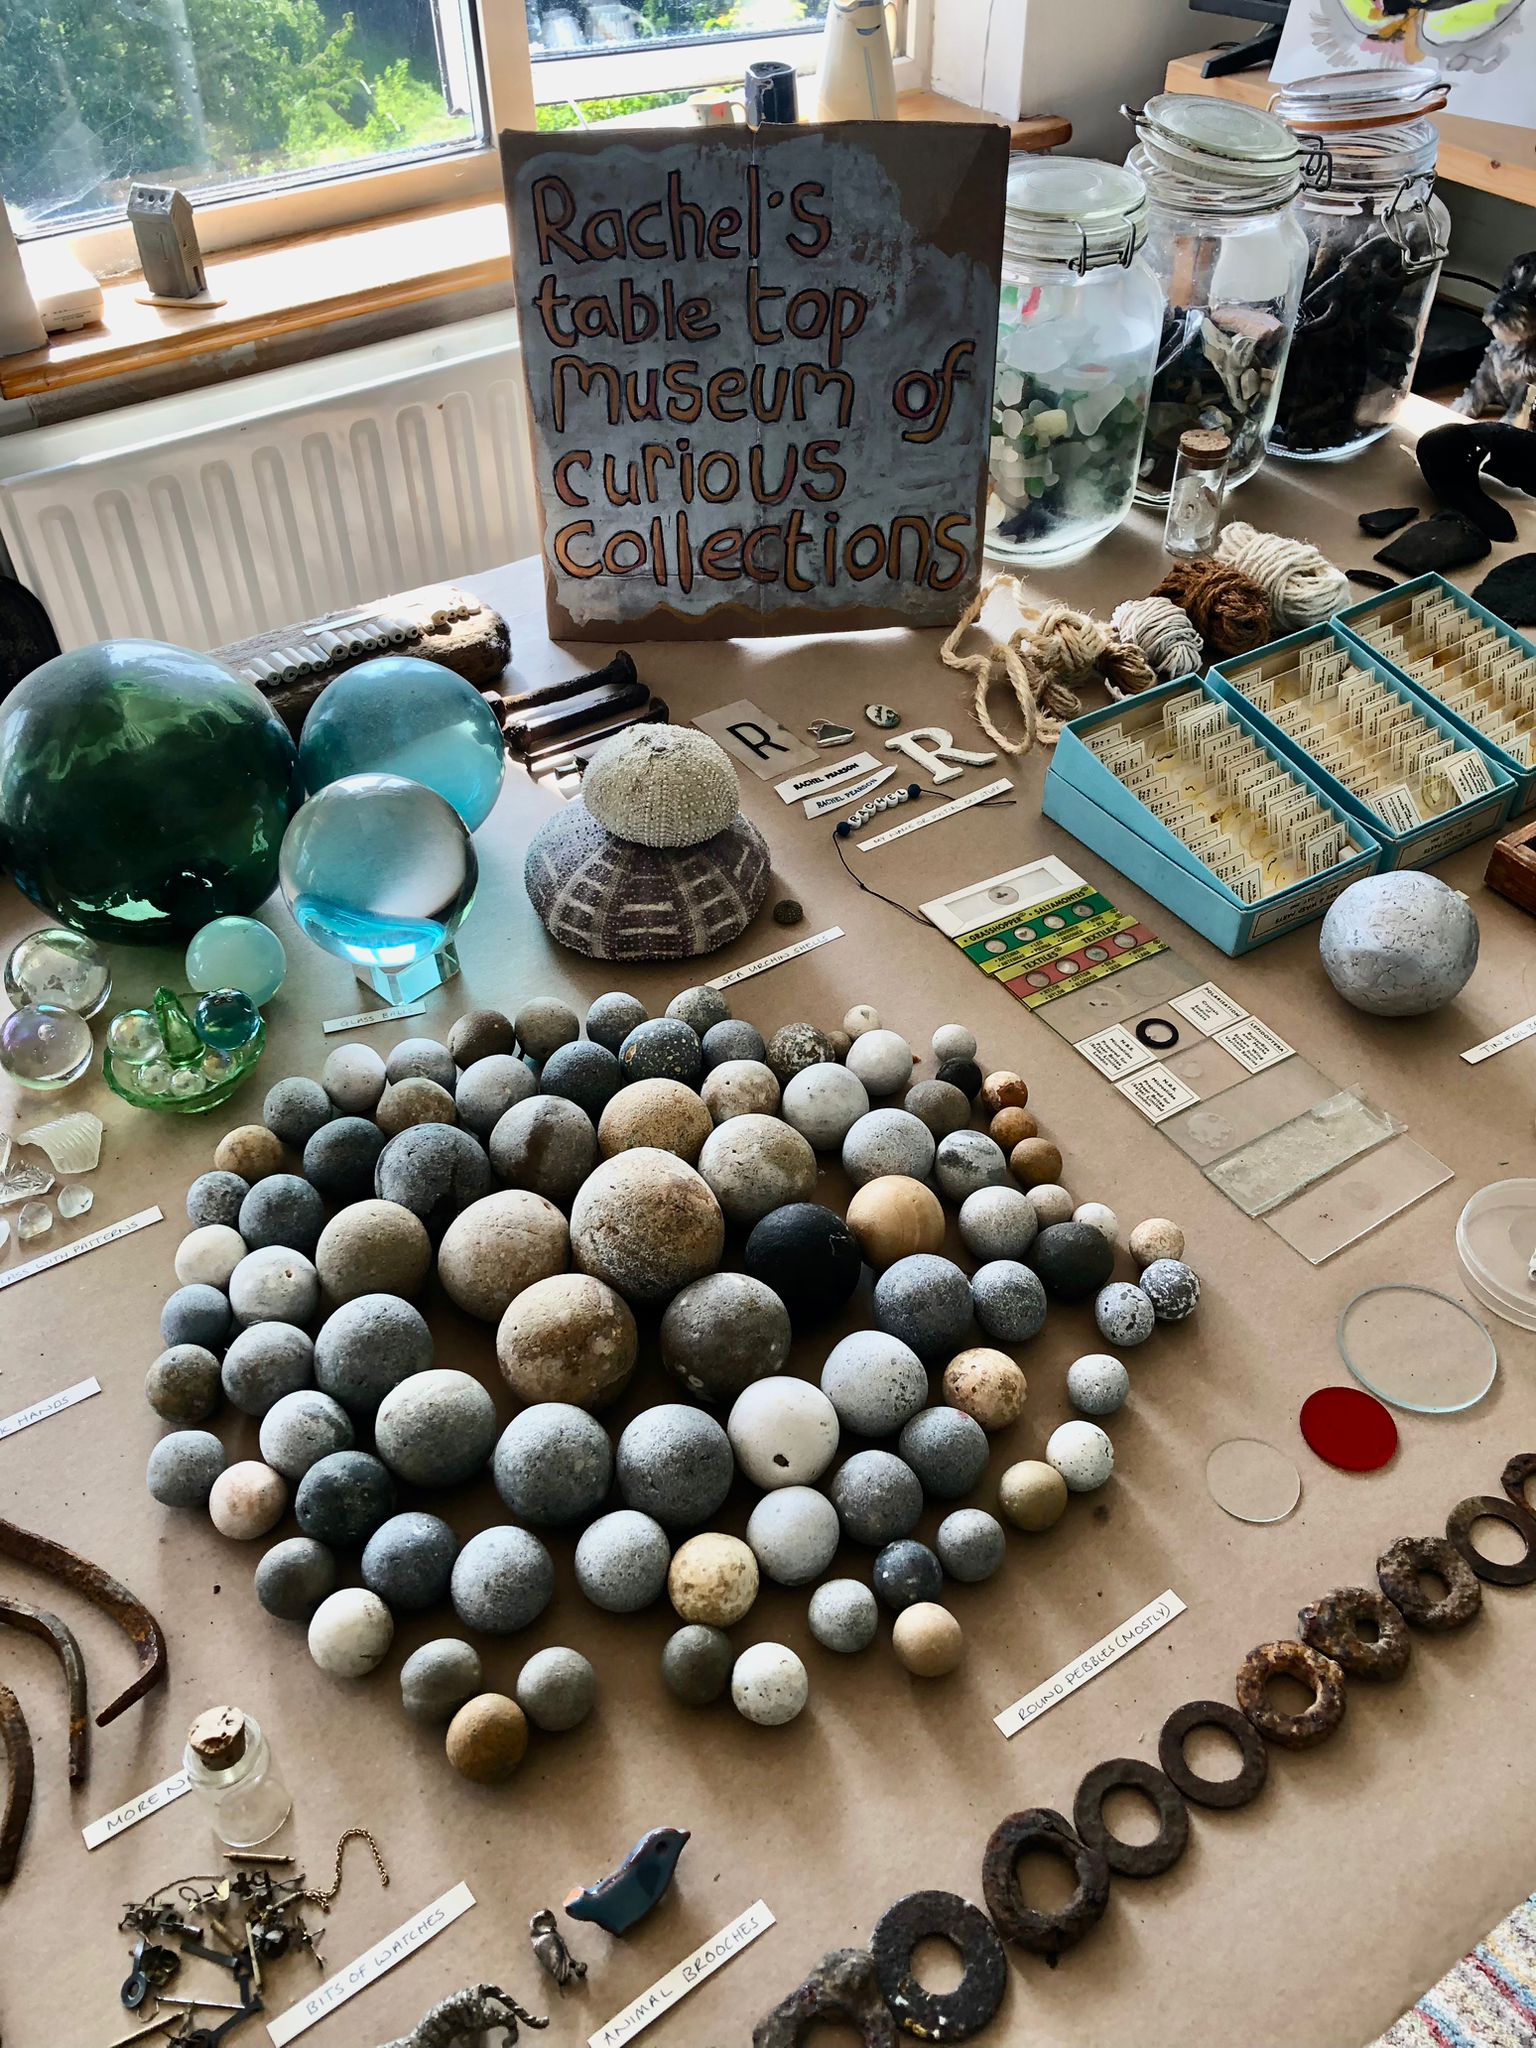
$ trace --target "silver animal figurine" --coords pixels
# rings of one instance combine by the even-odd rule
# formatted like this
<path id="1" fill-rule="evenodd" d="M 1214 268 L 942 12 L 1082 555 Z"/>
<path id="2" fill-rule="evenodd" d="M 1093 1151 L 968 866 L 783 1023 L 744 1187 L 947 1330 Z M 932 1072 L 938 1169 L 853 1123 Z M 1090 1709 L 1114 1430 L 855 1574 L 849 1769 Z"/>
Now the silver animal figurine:
<path id="1" fill-rule="evenodd" d="M 1514 426 L 1531 427 L 1533 403 L 1536 399 L 1536 250 L 1517 257 L 1509 266 L 1500 289 L 1482 316 L 1493 337 L 1467 391 L 1455 403 L 1454 410 L 1475 418 L 1495 416 Z"/>
<path id="2" fill-rule="evenodd" d="M 574 1979 L 585 1979 L 587 1966 L 573 1955 L 558 1928 L 553 1911 L 547 1908 L 534 1912 L 529 1923 L 531 1943 L 535 1956 L 562 1990 Z"/>
<path id="3" fill-rule="evenodd" d="M 519 2037 L 519 2021 L 539 2030 L 548 2026 L 548 2019 L 531 2014 L 508 1992 L 495 1985 L 466 1986 L 435 2004 L 409 2034 L 382 2048 L 470 2048 L 494 2027 L 502 2029 L 503 2048 L 513 2048 Z"/>

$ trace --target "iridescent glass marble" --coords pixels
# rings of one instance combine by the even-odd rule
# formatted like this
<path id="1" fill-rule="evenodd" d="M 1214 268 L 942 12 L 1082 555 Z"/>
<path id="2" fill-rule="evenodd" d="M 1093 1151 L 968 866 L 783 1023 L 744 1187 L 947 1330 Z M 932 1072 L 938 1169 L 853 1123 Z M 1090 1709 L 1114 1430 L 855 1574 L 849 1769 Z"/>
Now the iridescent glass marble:
<path id="1" fill-rule="evenodd" d="M 363 773 L 388 773 L 421 783 L 450 802 L 472 832 L 486 819 L 497 800 L 505 770 L 505 748 L 499 724 L 487 701 L 464 678 L 438 664 L 410 656 L 387 656 L 358 665 L 327 685 L 308 712 L 300 741 L 300 765 L 309 795 L 345 777 Z"/>
<path id="2" fill-rule="evenodd" d="M 81 1078 L 89 1069 L 94 1051 L 89 1025 L 76 1012 L 51 1005 L 27 1005 L 8 1014 L 0 1026 L 0 1070 L 21 1086 L 39 1091 L 62 1088 Z"/>

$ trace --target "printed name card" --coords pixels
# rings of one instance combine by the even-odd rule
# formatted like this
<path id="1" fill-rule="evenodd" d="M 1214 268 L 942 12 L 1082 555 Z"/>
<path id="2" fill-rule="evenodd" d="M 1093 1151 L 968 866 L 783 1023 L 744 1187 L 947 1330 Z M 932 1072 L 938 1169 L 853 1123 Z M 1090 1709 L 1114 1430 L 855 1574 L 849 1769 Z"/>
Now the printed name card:
<path id="1" fill-rule="evenodd" d="M 413 1953 L 476 1904 L 467 1884 L 461 1882 L 386 1937 L 378 1944 L 268 2024 L 268 2034 L 275 2048 L 282 2048 Z"/>
<path id="2" fill-rule="evenodd" d="M 662 2016 L 690 1992 L 775 1923 L 775 1917 L 761 1899 L 632 2002 L 604 2026 L 589 2036 L 588 2048 L 617 2048 Z"/>

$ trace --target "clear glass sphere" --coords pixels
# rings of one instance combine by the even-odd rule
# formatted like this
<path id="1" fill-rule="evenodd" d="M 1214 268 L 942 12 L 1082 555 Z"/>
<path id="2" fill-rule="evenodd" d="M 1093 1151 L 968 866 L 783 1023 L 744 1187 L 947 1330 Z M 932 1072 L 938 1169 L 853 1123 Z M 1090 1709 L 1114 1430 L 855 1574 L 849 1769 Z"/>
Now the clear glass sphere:
<path id="1" fill-rule="evenodd" d="M 103 1007 L 111 990 L 111 968 L 103 950 L 84 933 L 53 926 L 29 934 L 12 949 L 4 968 L 4 989 L 14 1007 L 43 1004 L 73 1011 L 87 1019 Z"/>
<path id="2" fill-rule="evenodd" d="M 67 1086 L 88 1071 L 93 1055 L 93 1042 L 88 1023 L 77 1013 L 51 1005 L 27 1005 L 11 1012 L 0 1026 L 0 1070 L 24 1088 L 45 1090 Z"/>
<path id="3" fill-rule="evenodd" d="M 140 1063 L 161 1058 L 165 1049 L 158 1022 L 150 1009 L 136 1008 L 119 1013 L 108 1029 L 108 1044 L 114 1056 L 131 1063 Z"/>
<path id="4" fill-rule="evenodd" d="M 261 1010 L 279 991 L 286 973 L 286 955 L 280 938 L 268 926 L 248 917 L 218 917 L 198 931 L 187 948 L 186 965 L 189 986 L 196 991 L 241 990 Z"/>
<path id="5" fill-rule="evenodd" d="M 363 773 L 387 773 L 421 783 L 450 802 L 472 832 L 486 819 L 497 800 L 505 770 L 505 747 L 497 717 L 480 693 L 462 677 L 434 662 L 400 654 L 363 662 L 328 684 L 306 716 L 300 743 L 300 769 L 310 796 L 341 779 Z"/>

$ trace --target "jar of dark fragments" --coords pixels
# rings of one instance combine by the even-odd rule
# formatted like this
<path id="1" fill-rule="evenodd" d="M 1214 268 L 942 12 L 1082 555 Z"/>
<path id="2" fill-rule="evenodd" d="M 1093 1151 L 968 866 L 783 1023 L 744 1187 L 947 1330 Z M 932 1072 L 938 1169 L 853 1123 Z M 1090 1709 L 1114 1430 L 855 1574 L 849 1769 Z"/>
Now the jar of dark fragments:
<path id="1" fill-rule="evenodd" d="M 1431 65 L 1340 74 L 1296 81 L 1277 94 L 1271 105 L 1306 147 L 1299 212 L 1309 245 L 1308 270 L 1270 442 L 1278 453 L 1332 460 L 1352 453 L 1386 433 L 1409 390 L 1449 236 L 1449 215 L 1433 191 L 1438 132 L 1425 115 L 1444 107 L 1447 91 Z"/>
<path id="2" fill-rule="evenodd" d="M 1134 116 L 1138 140 L 1127 161 L 1142 177 L 1150 200 L 1144 257 L 1163 285 L 1166 305 L 1136 495 L 1142 503 L 1167 504 L 1181 435 L 1191 429 L 1223 431 L 1232 442 L 1227 489 L 1247 481 L 1264 458 L 1304 275 L 1308 247 L 1294 204 L 1300 187 L 1301 145 L 1282 122 L 1261 110 L 1197 95 L 1162 94 Z"/>

